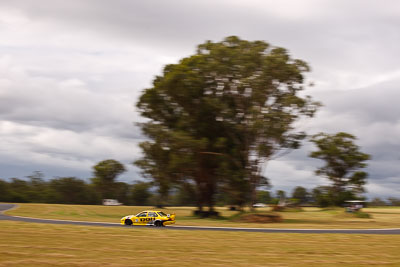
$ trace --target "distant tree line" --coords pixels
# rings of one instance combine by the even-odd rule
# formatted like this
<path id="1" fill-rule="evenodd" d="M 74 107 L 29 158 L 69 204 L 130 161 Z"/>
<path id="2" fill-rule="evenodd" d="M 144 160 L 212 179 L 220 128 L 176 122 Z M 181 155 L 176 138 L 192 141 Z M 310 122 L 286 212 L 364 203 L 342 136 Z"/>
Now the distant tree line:
<path id="1" fill-rule="evenodd" d="M 372 199 L 369 203 L 370 206 L 400 206 L 400 198 L 390 197 L 385 200 L 381 198 L 376 198 Z"/>
<path id="2" fill-rule="evenodd" d="M 101 204 L 103 199 L 107 198 L 116 199 L 120 202 L 129 205 L 144 205 L 148 204 L 151 197 L 150 189 L 151 185 L 145 182 L 138 182 L 131 184 L 116 181 L 117 176 L 125 171 L 125 167 L 116 160 L 103 160 L 93 167 L 93 177 L 88 181 L 74 177 L 56 177 L 46 181 L 42 172 L 36 171 L 25 179 L 13 178 L 6 180 L 0 178 L 0 202 L 10 202 L 25 203 L 29 202 L 38 203 L 79 204 Z"/>
<path id="3" fill-rule="evenodd" d="M 0 202 L 27 203 L 75 204 L 96 205 L 100 205 L 105 197 L 97 186 L 93 182 L 89 182 L 75 177 L 58 177 L 48 180 L 43 180 L 41 172 L 37 172 L 26 179 L 12 178 L 7 181 L 4 179 L 0 179 Z M 125 205 L 132 205 L 143 206 L 147 205 L 156 206 L 158 202 L 158 198 L 152 187 L 151 183 L 140 181 L 132 184 L 121 182 L 115 182 L 113 185 L 113 192 L 107 195 L 108 198 L 116 199 Z M 171 194 L 165 204 L 170 205 L 190 205 L 194 206 L 195 202 L 188 191 L 178 190 Z"/>
<path id="4" fill-rule="evenodd" d="M 94 205 L 98 205 L 102 203 L 102 199 L 107 198 L 116 199 L 125 205 L 150 206 L 160 206 L 160 195 L 152 183 L 140 181 L 130 184 L 124 182 L 110 181 L 105 181 L 109 184 L 106 190 L 97 177 L 91 179 L 89 182 L 75 177 L 57 177 L 45 181 L 43 173 L 37 171 L 24 179 L 12 178 L 7 181 L 0 179 L 0 202 L 29 203 L 77 204 Z M 336 201 L 332 189 L 328 186 L 320 186 L 313 189 L 309 190 L 301 186 L 296 186 L 290 194 L 278 189 L 275 193 L 270 190 L 257 190 L 256 202 L 276 205 L 283 199 L 288 203 L 296 205 L 308 205 L 324 207 L 335 205 Z M 184 187 L 175 187 L 169 191 L 168 197 L 162 201 L 163 205 L 174 206 L 195 206 L 197 201 L 194 186 L 186 184 Z M 371 206 L 400 206 L 400 198 L 389 197 L 385 200 L 378 198 L 372 199 L 368 204 Z M 229 195 L 222 192 L 217 195 L 216 206 L 222 206 L 230 205 Z M 102 166 L 107 161 L 103 161 L 96 166 Z M 116 161 L 108 161 L 108 163 L 116 163 Z"/>
<path id="5" fill-rule="evenodd" d="M 259 190 L 257 196 L 257 200 L 259 203 L 272 204 L 277 204 L 283 199 L 285 199 L 285 202 L 293 205 L 306 206 L 313 206 L 324 207 L 333 206 L 337 205 L 338 200 L 332 187 L 328 186 L 318 186 L 312 189 L 308 190 L 301 186 L 296 186 L 293 190 L 289 196 L 285 191 L 277 190 L 274 195 L 272 192 L 265 190 Z M 400 198 L 389 197 L 385 200 L 381 198 L 373 198 L 372 200 L 365 202 L 370 206 L 400 206 Z M 342 194 L 342 198 L 343 203 L 345 200 L 354 199 L 354 196 L 349 192 Z M 365 198 L 357 198 L 361 200 L 365 200 Z"/>

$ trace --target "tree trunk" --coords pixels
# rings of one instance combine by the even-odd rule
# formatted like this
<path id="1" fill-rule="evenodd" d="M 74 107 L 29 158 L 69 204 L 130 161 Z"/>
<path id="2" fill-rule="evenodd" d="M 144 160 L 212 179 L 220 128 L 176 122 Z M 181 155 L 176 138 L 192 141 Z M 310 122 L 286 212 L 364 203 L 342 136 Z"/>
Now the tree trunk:
<path id="1" fill-rule="evenodd" d="M 250 196 L 250 210 L 253 211 L 255 210 L 254 207 L 255 202 L 256 204 L 257 198 L 257 187 L 259 186 L 260 180 L 260 175 L 261 169 L 259 166 L 259 160 L 255 160 L 252 164 L 253 164 L 252 168 L 256 168 L 257 169 L 256 171 L 252 170 L 250 174 L 250 191 L 251 189 Z"/>
<path id="2" fill-rule="evenodd" d="M 196 192 L 197 190 L 197 203 L 198 211 L 201 212 L 203 211 L 203 193 L 201 187 L 201 182 L 200 184 L 197 180 L 196 182 L 197 188 Z"/>

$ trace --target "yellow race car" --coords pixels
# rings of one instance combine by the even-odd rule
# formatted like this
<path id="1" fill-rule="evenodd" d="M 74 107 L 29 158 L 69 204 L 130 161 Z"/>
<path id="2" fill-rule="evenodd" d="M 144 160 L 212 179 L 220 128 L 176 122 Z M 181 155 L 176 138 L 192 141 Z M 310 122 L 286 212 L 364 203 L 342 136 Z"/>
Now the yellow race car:
<path id="1" fill-rule="evenodd" d="M 175 223 L 175 214 L 165 214 L 164 212 L 155 210 L 146 210 L 148 211 L 143 211 L 139 213 L 136 215 L 129 215 L 122 218 L 121 219 L 121 224 L 124 225 L 144 225 L 157 226 L 159 227 Z"/>

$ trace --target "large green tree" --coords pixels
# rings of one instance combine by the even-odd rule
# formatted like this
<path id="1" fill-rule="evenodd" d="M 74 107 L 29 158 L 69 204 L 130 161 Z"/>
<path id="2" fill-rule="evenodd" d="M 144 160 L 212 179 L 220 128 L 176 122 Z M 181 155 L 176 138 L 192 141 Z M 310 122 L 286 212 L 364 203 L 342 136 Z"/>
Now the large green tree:
<path id="1" fill-rule="evenodd" d="M 182 59 L 179 63 L 166 66 L 162 74 L 154 79 L 153 86 L 144 91 L 137 105 L 142 115 L 150 120 L 142 125 L 143 131 L 151 140 L 141 144 L 145 155 L 138 165 L 160 185 L 164 181 L 177 183 L 192 182 L 196 185 L 197 199 L 200 211 L 205 204 L 212 209 L 215 195 L 223 183 L 226 192 L 231 192 L 238 204 L 256 201 L 256 190 L 266 179 L 262 174 L 262 165 L 282 149 L 299 147 L 299 141 L 306 135 L 294 131 L 293 124 L 304 116 L 312 116 L 319 105 L 309 97 L 300 96 L 299 92 L 304 89 L 304 73 L 309 71 L 308 65 L 303 61 L 291 57 L 286 49 L 274 47 L 263 41 L 246 41 L 233 36 L 216 43 L 209 41 L 198 46 L 197 52 L 193 55 Z"/>
<path id="2" fill-rule="evenodd" d="M 354 142 L 357 138 L 349 133 L 339 132 L 340 133 L 332 134 L 321 133 L 314 135 L 310 140 L 317 146 L 318 150 L 311 152 L 310 156 L 325 161 L 325 165 L 316 170 L 316 174 L 327 177 L 332 183 L 332 195 L 334 204 L 341 205 L 347 198 L 355 197 L 356 194 L 364 192 L 364 186 L 366 182 L 367 173 L 360 170 L 368 165 L 364 162 L 370 159 L 370 155 L 361 152 L 359 147 Z"/>
<path id="3" fill-rule="evenodd" d="M 116 198 L 116 177 L 126 171 L 125 166 L 118 161 L 111 159 L 101 161 L 94 166 L 93 167 L 93 173 L 94 177 L 92 179 L 93 183 L 97 189 L 101 194 L 102 198 Z"/>
<path id="4" fill-rule="evenodd" d="M 295 187 L 292 193 L 292 198 L 298 200 L 300 204 L 303 204 L 307 202 L 308 200 L 308 194 L 307 189 L 301 186 L 296 186 L 298 187 Z"/>

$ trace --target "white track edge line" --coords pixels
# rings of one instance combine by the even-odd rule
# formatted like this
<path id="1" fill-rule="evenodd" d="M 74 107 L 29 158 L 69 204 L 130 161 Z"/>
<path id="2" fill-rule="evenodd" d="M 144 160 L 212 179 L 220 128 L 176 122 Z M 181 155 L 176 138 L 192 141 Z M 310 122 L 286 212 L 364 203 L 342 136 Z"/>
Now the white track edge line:
<path id="1" fill-rule="evenodd" d="M 101 222 L 85 221 L 66 220 L 56 219 L 50 219 L 40 218 L 28 217 L 12 215 L 7 215 L 7 216 L 19 218 L 32 219 L 41 220 L 52 221 L 69 222 L 85 223 L 102 224 L 119 225 L 121 224 L 119 223 Z"/>
<path id="2" fill-rule="evenodd" d="M 10 211 L 18 208 L 19 206 L 15 204 L 11 204 L 14 205 L 10 208 L 6 210 L 1 211 L 1 214 L 7 215 L 5 213 L 6 211 Z M 7 216 L 9 216 L 8 214 Z"/>

